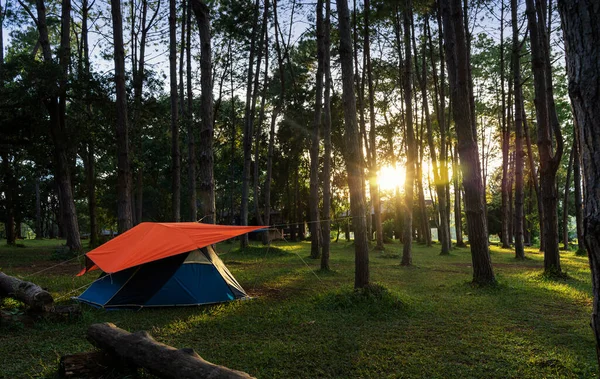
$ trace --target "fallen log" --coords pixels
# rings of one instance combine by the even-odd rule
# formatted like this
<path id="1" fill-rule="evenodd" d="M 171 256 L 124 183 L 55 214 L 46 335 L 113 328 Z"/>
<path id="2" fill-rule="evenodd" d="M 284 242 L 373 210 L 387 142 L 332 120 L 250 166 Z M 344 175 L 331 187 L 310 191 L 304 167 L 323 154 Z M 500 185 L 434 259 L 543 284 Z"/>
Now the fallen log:
<path id="1" fill-rule="evenodd" d="M 54 301 L 51 295 L 36 284 L 13 277 L 0 272 L 0 296 L 9 296 L 21 301 L 30 307 L 34 311 L 38 311 L 49 312 L 53 307 L 53 303 Z"/>
<path id="2" fill-rule="evenodd" d="M 252 378 L 247 373 L 230 369 L 225 367 L 213 364 L 203 359 L 192 349 L 176 349 L 170 346 L 157 342 L 145 331 L 130 333 L 117 327 L 111 323 L 92 324 L 87 330 L 87 339 L 96 346 L 116 356 L 128 364 L 146 369 L 151 373 L 162 378 L 181 378 L 198 379 L 203 378 L 220 379 L 229 379 Z"/>
<path id="3" fill-rule="evenodd" d="M 62 356 L 59 363 L 59 376 L 62 378 L 99 378 L 108 377 L 117 372 L 123 371 L 119 361 L 105 351 L 95 351 L 93 352 L 87 352 L 70 355 Z"/>

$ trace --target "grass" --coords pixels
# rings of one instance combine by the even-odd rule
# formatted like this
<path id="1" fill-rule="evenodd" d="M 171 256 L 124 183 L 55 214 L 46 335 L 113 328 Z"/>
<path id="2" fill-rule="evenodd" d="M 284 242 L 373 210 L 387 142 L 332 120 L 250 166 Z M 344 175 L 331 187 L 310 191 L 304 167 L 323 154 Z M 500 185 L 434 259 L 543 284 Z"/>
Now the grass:
<path id="1" fill-rule="evenodd" d="M 241 252 L 234 243 L 222 243 L 218 247 L 222 259 L 241 284 L 254 299 L 207 307 L 148 309 L 140 311 L 105 311 L 84 307 L 83 319 L 74 323 L 43 322 L 28 326 L 10 322 L 0 323 L 0 378 L 55 377 L 60 355 L 90 350 L 91 346 L 85 339 L 86 328 L 92 323 L 108 321 L 130 331 L 147 330 L 159 341 L 179 348 L 191 347 L 209 361 L 247 372 L 259 378 L 371 377 L 434 378 L 496 378 L 593 377 L 598 375 L 593 336 L 589 324 L 592 298 L 588 260 L 571 252 L 562 253 L 562 266 L 569 276 L 565 279 L 549 279 L 542 275 L 543 255 L 534 250 L 527 250 L 527 261 L 516 261 L 512 251 L 492 246 L 492 257 L 499 285 L 486 288 L 475 288 L 469 284 L 472 273 L 469 249 L 455 249 L 450 256 L 439 256 L 439 245 L 431 248 L 415 245 L 413 250 L 415 267 L 400 267 L 401 244 L 387 244 L 385 253 L 372 251 L 370 257 L 371 279 L 374 285 L 365 291 L 353 292 L 354 265 L 353 246 L 342 241 L 332 244 L 331 272 L 320 272 L 319 262 L 309 258 L 310 243 L 277 243 L 268 248 L 257 245 Z M 39 283 L 63 302 L 96 277 L 92 274 L 75 279 L 79 264 L 76 260 L 34 275 L 30 274 L 56 264 L 51 258 L 58 241 L 25 241 L 22 248 L 8 248 L 0 242 L 0 270 Z M 15 312 L 16 302 L 5 299 L 2 312 Z"/>

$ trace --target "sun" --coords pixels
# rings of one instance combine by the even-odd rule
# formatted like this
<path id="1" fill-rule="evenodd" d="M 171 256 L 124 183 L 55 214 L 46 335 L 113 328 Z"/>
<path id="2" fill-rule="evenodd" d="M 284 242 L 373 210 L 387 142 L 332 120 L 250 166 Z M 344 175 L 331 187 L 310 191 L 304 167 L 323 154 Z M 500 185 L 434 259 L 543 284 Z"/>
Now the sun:
<path id="1" fill-rule="evenodd" d="M 378 173 L 378 183 L 381 191 L 391 191 L 395 189 L 404 185 L 405 175 L 406 175 L 404 166 L 393 166 L 389 165 L 381 168 Z"/>

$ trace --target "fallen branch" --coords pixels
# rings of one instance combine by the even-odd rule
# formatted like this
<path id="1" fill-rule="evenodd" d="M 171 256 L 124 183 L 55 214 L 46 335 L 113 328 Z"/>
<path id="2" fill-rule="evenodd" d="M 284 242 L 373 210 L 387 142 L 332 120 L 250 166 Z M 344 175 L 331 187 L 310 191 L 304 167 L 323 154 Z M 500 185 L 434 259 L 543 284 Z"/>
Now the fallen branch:
<path id="1" fill-rule="evenodd" d="M 34 311 L 40 311 L 47 312 L 52 310 L 54 301 L 51 295 L 36 284 L 13 277 L 0 272 L 0 296 L 8 296 L 21 301 L 30 307 Z"/>
<path id="2" fill-rule="evenodd" d="M 176 349 L 170 346 L 157 342 L 145 331 L 130 333 L 117 327 L 111 323 L 92 324 L 87 330 L 87 339 L 96 346 L 117 357 L 121 360 L 130 365 L 141 367 L 162 378 L 188 378 L 193 379 L 208 378 L 215 379 L 220 378 L 224 379 L 253 378 L 246 373 L 234 370 L 207 362 L 191 349 Z"/>

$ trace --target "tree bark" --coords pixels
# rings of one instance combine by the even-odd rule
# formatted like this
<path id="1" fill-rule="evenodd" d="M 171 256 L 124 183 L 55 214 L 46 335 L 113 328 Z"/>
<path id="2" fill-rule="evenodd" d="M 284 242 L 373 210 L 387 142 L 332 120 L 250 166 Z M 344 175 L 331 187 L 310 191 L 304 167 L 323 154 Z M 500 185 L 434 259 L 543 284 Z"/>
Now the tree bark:
<path id="1" fill-rule="evenodd" d="M 44 99 L 44 103 L 49 115 L 50 126 L 49 130 L 54 146 L 53 152 L 55 177 L 60 207 L 60 217 L 67 241 L 65 245 L 74 251 L 81 251 L 81 245 L 78 222 L 75 208 L 71 182 L 71 177 L 67 152 L 69 147 L 68 134 L 66 127 L 66 86 L 68 78 L 68 72 L 70 61 L 70 15 L 71 5 L 70 0 L 62 0 L 61 15 L 61 31 L 58 58 L 61 74 L 57 90 L 58 95 L 52 95 Z M 39 34 L 39 40 L 45 62 L 49 64 L 53 62 L 51 46 L 50 47 L 48 28 L 46 20 L 46 8 L 43 0 L 36 0 L 37 17 L 37 26 Z"/>
<path id="2" fill-rule="evenodd" d="M 544 18 L 541 9 L 534 4 L 534 0 L 526 0 L 526 10 L 531 47 L 532 61 L 532 67 L 534 78 L 535 103 L 537 123 L 537 142 L 540 160 L 540 188 L 544 218 L 543 228 L 544 238 L 544 264 L 545 272 L 549 274 L 561 273 L 560 263 L 557 206 L 556 173 L 558 169 L 563 150 L 562 134 L 558 122 L 553 96 L 552 81 L 550 71 L 549 49 L 547 42 Z M 553 155 L 553 148 L 552 137 L 556 142 L 556 150 Z"/>
<path id="3" fill-rule="evenodd" d="M 316 81 L 315 109 L 314 116 L 313 127 L 311 135 L 310 160 L 310 220 L 311 242 L 311 258 L 316 259 L 320 257 L 320 234 L 319 205 L 319 161 L 320 139 L 320 129 L 322 121 L 323 76 L 324 42 L 323 0 L 317 0 L 316 13 L 317 62 Z"/>
<path id="4" fill-rule="evenodd" d="M 562 238 L 563 242 L 563 250 L 569 250 L 569 244 L 568 221 L 568 203 L 570 187 L 571 177 L 571 173 L 573 165 L 574 156 L 575 148 L 575 140 L 569 156 L 569 160 L 567 168 L 567 173 L 563 195 L 563 220 L 562 218 L 563 236 Z"/>
<path id="5" fill-rule="evenodd" d="M 0 297 L 5 296 L 10 296 L 26 304 L 34 311 L 50 311 L 53 307 L 54 301 L 51 295 L 36 284 L 18 279 L 0 272 Z"/>
<path id="6" fill-rule="evenodd" d="M 90 222 L 90 246 L 93 247 L 98 246 L 98 236 L 97 217 L 96 210 L 97 206 L 96 201 L 96 194 L 95 187 L 96 183 L 95 162 L 95 146 L 93 141 L 89 141 L 87 148 L 87 170 L 86 175 L 88 191 L 88 207 Z"/>
<path id="7" fill-rule="evenodd" d="M 479 155 L 477 145 L 476 135 L 473 128 L 474 122 L 471 118 L 474 112 L 471 105 L 472 90 L 469 84 L 469 56 L 466 44 L 463 15 L 460 0 L 443 0 L 442 5 L 442 16 L 445 30 L 444 37 L 446 48 L 447 63 L 453 106 L 453 114 L 458 142 L 458 151 L 462 162 L 463 185 L 465 192 L 465 204 L 467 215 L 467 222 L 473 267 L 473 282 L 479 284 L 489 284 L 495 282 L 488 246 L 487 223 L 484 211 L 484 190 L 482 182 Z"/>
<path id="8" fill-rule="evenodd" d="M 458 152 L 458 148 L 455 143 L 453 151 L 453 175 L 454 197 L 454 214 L 455 222 L 456 246 L 459 247 L 466 247 L 466 244 L 464 243 L 462 229 L 462 189 L 460 183 L 460 173 Z"/>
<path id="9" fill-rule="evenodd" d="M 406 266 L 412 265 L 412 248 L 413 226 L 413 196 L 415 177 L 416 146 L 414 137 L 413 122 L 412 97 L 412 60 L 410 38 L 411 33 L 410 29 L 410 25 L 412 18 L 412 1 L 409 0 L 403 13 L 404 39 L 405 54 L 404 75 L 403 81 L 404 87 L 405 119 L 405 125 L 406 129 L 405 133 L 407 153 L 406 167 L 405 172 L 404 193 L 405 197 L 404 206 L 403 252 L 401 261 L 401 265 Z"/>
<path id="10" fill-rule="evenodd" d="M 252 378 L 247 373 L 230 369 L 207 362 L 190 348 L 179 349 L 157 342 L 145 331 L 130 333 L 117 327 L 109 322 L 100 324 L 92 324 L 87 331 L 87 339 L 93 344 L 113 355 L 133 365 L 145 368 L 154 375 L 165 378 Z"/>
<path id="11" fill-rule="evenodd" d="M 243 181 L 242 187 L 241 210 L 241 225 L 248 225 L 249 180 L 250 181 L 251 152 L 253 129 L 253 116 L 251 112 L 252 88 L 253 78 L 255 46 L 258 26 L 259 8 L 259 0 L 256 0 L 254 8 L 254 20 L 251 38 L 249 57 L 247 80 L 246 97 L 244 120 L 243 146 L 244 154 Z M 248 235 L 246 234 L 240 237 L 240 247 L 244 248 L 248 246 Z"/>
<path id="12" fill-rule="evenodd" d="M 510 206 L 509 201 L 509 195 L 510 189 L 509 184 L 509 174 L 508 170 L 509 156 L 510 131 L 507 124 L 506 109 L 505 72 L 504 43 L 504 10 L 505 8 L 504 1 L 502 0 L 501 5 L 500 38 L 500 75 L 501 97 L 501 121 L 502 143 L 502 179 L 501 198 L 502 202 L 501 207 L 502 211 L 501 224 L 501 237 L 502 247 L 507 249 L 510 248 L 509 231 L 509 225 L 510 221 L 509 210 Z"/>
<path id="13" fill-rule="evenodd" d="M 580 148 L 581 144 L 579 140 L 579 129 L 576 125 L 576 118 L 575 121 L 575 137 L 574 147 L 575 151 L 574 162 L 574 188 L 576 225 L 578 245 L 576 255 L 584 255 L 586 254 L 584 242 L 583 213 L 582 193 L 581 166 L 581 159 Z"/>
<path id="14" fill-rule="evenodd" d="M 385 250 L 383 243 L 383 235 L 381 215 L 381 208 L 379 192 L 379 186 L 377 182 L 377 173 L 379 169 L 377 161 L 376 129 L 375 116 L 375 108 L 374 104 L 375 100 L 371 59 L 370 52 L 370 24 L 369 20 L 370 14 L 370 0 L 365 0 L 364 5 L 364 52 L 365 56 L 368 90 L 369 114 L 370 127 L 369 134 L 369 140 L 367 152 L 368 156 L 368 166 L 371 200 L 374 211 L 374 220 L 373 220 L 376 238 L 376 244 L 375 249 L 381 251 Z M 370 219 L 370 210 L 368 216 Z"/>
<path id="15" fill-rule="evenodd" d="M 346 144 L 346 163 L 348 175 L 348 182 L 350 193 L 350 205 L 355 237 L 354 245 L 355 249 L 355 288 L 363 288 L 369 285 L 369 268 L 368 243 L 366 229 L 364 183 L 363 174 L 362 153 L 359 148 L 359 137 L 356 113 L 356 103 L 353 76 L 352 43 L 348 5 L 346 0 L 336 0 L 338 12 L 340 40 L 340 46 L 339 50 L 342 73 L 343 92 L 342 97 L 344 108 L 345 131 L 344 135 Z"/>
<path id="16" fill-rule="evenodd" d="M 14 199 L 16 182 L 14 177 L 12 165 L 9 154 L 5 152 L 2 156 L 3 177 L 4 181 L 5 211 L 6 212 L 5 219 L 5 229 L 7 245 L 15 245 L 16 240 L 15 221 L 15 208 Z"/>
<path id="17" fill-rule="evenodd" d="M 176 5 L 176 0 L 169 0 L 169 61 L 170 83 L 171 122 L 171 135 L 172 183 L 171 189 L 172 195 L 172 221 L 179 222 L 181 218 L 180 212 L 181 180 L 180 166 L 181 162 L 179 142 L 178 105 L 177 80 L 177 52 L 176 29 L 177 16 Z"/>
<path id="18" fill-rule="evenodd" d="M 524 164 L 523 137 L 524 132 L 523 123 L 523 103 L 522 84 L 520 62 L 520 48 L 518 20 L 518 0 L 511 0 L 512 51 L 511 56 L 511 61 L 513 80 L 514 104 L 515 108 L 514 113 L 515 135 L 515 222 L 515 259 L 524 259 L 524 206 L 523 172 Z"/>
<path id="19" fill-rule="evenodd" d="M 544 240 L 543 225 L 545 221 L 544 218 L 544 212 L 542 204 L 542 200 L 538 178 L 538 171 L 534 162 L 531 139 L 527 119 L 523 109 L 523 125 L 527 149 L 528 160 L 530 168 L 530 175 L 536 195 L 536 199 L 538 211 L 539 224 L 540 230 L 540 251 L 544 251 Z"/>
<path id="20" fill-rule="evenodd" d="M 194 222 L 198 220 L 197 187 L 197 173 L 196 168 L 197 164 L 195 140 L 194 125 L 193 99 L 192 80 L 191 47 L 191 27 L 192 29 L 191 18 L 192 8 L 191 1 L 188 0 L 187 4 L 186 23 L 186 42 L 185 46 L 186 54 L 186 87 L 187 99 L 186 120 L 188 140 L 188 182 L 190 221 Z M 235 104 L 232 101 L 232 110 Z"/>
<path id="21" fill-rule="evenodd" d="M 123 30 L 120 0 L 111 0 L 111 9 L 113 24 L 114 52 L 115 70 L 116 96 L 116 110 L 117 114 L 116 125 L 116 133 L 118 157 L 117 191 L 118 213 L 118 232 L 123 233 L 132 227 L 132 216 L 131 197 L 132 179 L 129 158 L 129 143 L 127 119 L 127 97 L 125 85 L 125 61 L 123 37 Z"/>
<path id="22" fill-rule="evenodd" d="M 568 1 L 560 0 L 558 4 L 561 16 L 566 50 L 567 71 L 569 80 L 569 92 L 579 132 L 578 137 L 580 142 L 582 167 L 584 174 L 584 236 L 591 269 L 594 298 L 592 313 L 591 325 L 595 335 L 599 366 L 600 364 L 600 203 L 598 194 L 600 190 L 600 163 L 600 93 L 597 88 L 600 80 L 600 48 L 598 44 L 600 40 L 600 4 L 593 0 Z"/>
<path id="23" fill-rule="evenodd" d="M 433 136 L 433 131 L 427 93 L 427 80 L 428 74 L 427 67 L 426 56 L 423 52 L 422 61 L 421 74 L 417 73 L 417 77 L 420 86 L 424 109 L 426 126 L 428 147 L 429 147 L 435 186 L 438 199 L 438 206 L 437 208 L 439 216 L 438 231 L 438 240 L 442 243 L 440 255 L 448 255 L 451 247 L 449 229 L 448 216 L 446 212 L 447 203 L 446 188 L 446 183 L 442 180 L 444 168 L 446 164 L 445 159 L 440 155 L 441 162 L 438 163 L 438 159 Z M 438 115 L 438 123 L 440 130 L 440 150 L 445 152 L 445 122 L 443 114 L 446 110 L 440 107 L 443 100 L 437 101 L 437 94 L 434 99 Z M 433 46 L 431 38 L 431 33 L 429 29 L 429 19 L 426 15 L 425 22 L 425 30 L 427 33 L 432 63 L 433 65 Z M 439 88 L 436 70 L 434 65 L 433 69 L 434 87 Z M 413 43 L 415 51 L 415 58 L 417 56 L 415 39 L 413 35 Z"/>
<path id="24" fill-rule="evenodd" d="M 323 62 L 324 74 L 324 145 L 323 172 L 323 208 L 322 213 L 323 217 L 322 230 L 322 243 L 321 270 L 330 270 L 329 262 L 331 237 L 331 215 L 331 157 L 332 153 L 331 132 L 331 98 L 330 94 L 331 88 L 331 62 L 330 55 L 331 43 L 330 39 L 331 31 L 331 14 L 330 1 L 326 1 L 325 8 L 324 33 L 324 58 Z M 337 237 L 339 239 L 339 229 Z"/>
<path id="25" fill-rule="evenodd" d="M 202 90 L 201 101 L 201 125 L 199 145 L 198 149 L 199 177 L 199 198 L 200 202 L 199 211 L 204 223 L 216 223 L 214 184 L 214 176 L 213 137 L 214 133 L 213 126 L 213 111 L 212 78 L 211 43 L 209 9 L 204 3 L 199 0 L 191 0 L 192 4 L 192 8 L 196 16 L 200 34 L 201 48 L 201 86 Z"/>

